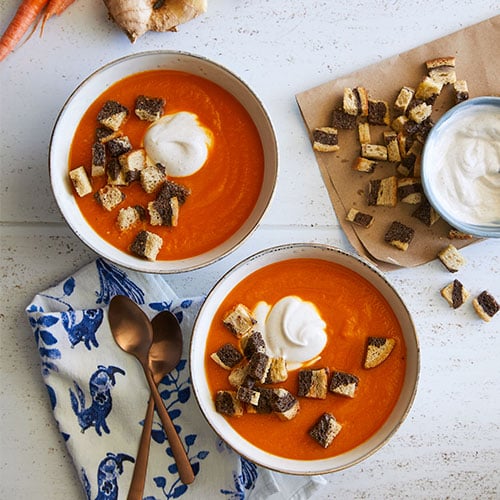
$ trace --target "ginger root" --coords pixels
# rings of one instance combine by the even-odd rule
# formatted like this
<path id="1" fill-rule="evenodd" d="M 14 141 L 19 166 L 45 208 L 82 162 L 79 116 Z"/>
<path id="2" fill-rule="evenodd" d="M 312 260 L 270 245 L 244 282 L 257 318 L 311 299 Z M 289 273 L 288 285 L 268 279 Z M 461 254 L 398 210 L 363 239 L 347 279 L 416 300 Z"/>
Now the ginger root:
<path id="1" fill-rule="evenodd" d="M 104 0 L 110 16 L 118 26 L 123 29 L 132 43 L 139 37 L 148 31 L 176 31 L 176 27 L 181 24 L 189 21 L 207 10 L 207 0 Z"/>

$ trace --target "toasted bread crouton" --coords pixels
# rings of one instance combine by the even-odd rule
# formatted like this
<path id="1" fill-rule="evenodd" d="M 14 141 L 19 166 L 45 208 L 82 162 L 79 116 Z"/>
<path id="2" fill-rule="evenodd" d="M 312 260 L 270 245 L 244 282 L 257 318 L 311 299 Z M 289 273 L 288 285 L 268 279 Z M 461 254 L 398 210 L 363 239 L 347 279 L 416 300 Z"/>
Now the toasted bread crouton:
<path id="1" fill-rule="evenodd" d="M 391 176 L 386 178 L 370 180 L 368 188 L 367 201 L 368 205 L 372 206 L 376 205 L 394 207 L 397 203 L 397 183 L 398 181 L 396 176 Z"/>
<path id="2" fill-rule="evenodd" d="M 117 137 L 110 140 L 106 143 L 106 147 L 111 157 L 118 157 L 131 151 L 132 149 L 132 145 L 128 136 L 121 136 Z"/>
<path id="3" fill-rule="evenodd" d="M 341 108 L 337 108 L 332 111 L 331 127 L 338 129 L 346 129 L 351 130 L 356 127 L 356 116 L 348 114 Z"/>
<path id="4" fill-rule="evenodd" d="M 450 229 L 448 233 L 448 238 L 451 239 L 466 240 L 474 238 L 471 234 L 467 233 L 454 229 Z"/>
<path id="5" fill-rule="evenodd" d="M 156 97 L 151 97 L 140 95 L 136 99 L 134 109 L 134 111 L 138 118 L 142 120 L 151 122 L 155 121 L 161 117 L 163 113 L 165 103 L 165 99 Z"/>
<path id="6" fill-rule="evenodd" d="M 449 304 L 453 309 L 457 309 L 466 302 L 469 296 L 469 292 L 465 289 L 462 283 L 458 280 L 454 280 L 454 281 L 443 288 L 440 292 L 442 296 Z"/>
<path id="7" fill-rule="evenodd" d="M 432 105 L 423 101 L 421 102 L 415 102 L 417 103 L 409 108 L 408 114 L 409 118 L 415 122 L 415 123 L 420 124 L 425 120 L 431 116 L 432 110 Z"/>
<path id="8" fill-rule="evenodd" d="M 146 153 L 144 149 L 140 148 L 141 149 L 136 149 L 124 154 L 119 157 L 119 161 L 125 176 L 126 183 L 130 183 L 137 180 L 140 180 L 140 173 L 146 166 Z"/>
<path id="9" fill-rule="evenodd" d="M 178 225 L 179 211 L 179 205 L 177 197 L 167 198 L 157 197 L 157 199 L 148 203 L 148 209 L 151 225 L 156 226 L 160 225 L 165 226 L 175 227 Z"/>
<path id="10" fill-rule="evenodd" d="M 126 231 L 130 229 L 145 219 L 146 215 L 145 209 L 141 206 L 137 205 L 138 206 L 131 206 L 124 208 L 120 208 L 117 218 L 117 225 L 120 231 Z"/>
<path id="11" fill-rule="evenodd" d="M 455 62 L 455 57 L 451 56 L 441 57 L 436 58 L 426 61 L 426 66 L 428 71 L 428 75 L 435 81 L 444 84 L 451 84 L 456 81 Z"/>
<path id="12" fill-rule="evenodd" d="M 355 393 L 359 383 L 359 378 L 352 374 L 338 371 L 334 371 L 330 382 L 329 389 L 333 393 L 351 398 L 355 397 Z"/>
<path id="13" fill-rule="evenodd" d="M 370 160 L 379 161 L 387 161 L 387 147 L 383 145 L 373 144 L 361 144 L 361 156 Z"/>
<path id="14" fill-rule="evenodd" d="M 316 423 L 309 431 L 309 435 L 316 441 L 324 448 L 328 448 L 339 433 L 341 431 L 342 427 L 336 420 L 334 416 L 330 413 L 325 412 Z"/>
<path id="15" fill-rule="evenodd" d="M 243 386 L 239 386 L 236 392 L 236 396 L 238 400 L 244 403 L 254 406 L 258 405 L 260 397 L 260 392 L 251 388 Z"/>
<path id="16" fill-rule="evenodd" d="M 399 201 L 410 204 L 417 204 L 421 203 L 423 197 L 423 193 L 421 181 L 419 178 L 408 177 L 404 178 L 398 179 L 398 197 Z"/>
<path id="17" fill-rule="evenodd" d="M 396 99 L 394 103 L 394 109 L 396 112 L 404 115 L 407 111 L 408 107 L 414 96 L 415 90 L 412 88 L 407 86 L 403 86 L 400 90 Z"/>
<path id="18" fill-rule="evenodd" d="M 261 383 L 265 383 L 266 378 L 271 365 L 271 357 L 264 353 L 259 352 L 255 352 L 249 361 L 247 375 L 252 379 L 256 381 Z"/>
<path id="19" fill-rule="evenodd" d="M 239 364 L 232 369 L 228 377 L 228 380 L 231 386 L 236 387 L 244 384 L 248 374 L 248 364 Z"/>
<path id="20" fill-rule="evenodd" d="M 455 94 L 455 103 L 459 103 L 469 99 L 469 93 L 468 86 L 466 80 L 457 80 L 453 85 L 454 90 Z"/>
<path id="21" fill-rule="evenodd" d="M 357 93 L 351 88 L 344 88 L 343 97 L 343 108 L 344 112 L 350 115 L 355 116 L 359 115 L 359 103 Z"/>
<path id="22" fill-rule="evenodd" d="M 367 342 L 364 364 L 364 368 L 373 368 L 378 366 L 388 358 L 396 344 L 395 339 L 382 337 L 368 337 Z"/>
<path id="23" fill-rule="evenodd" d="M 94 196 L 97 202 L 107 211 L 111 211 L 119 205 L 125 199 L 125 195 L 117 186 L 112 186 L 108 184 L 103 187 L 96 192 Z"/>
<path id="24" fill-rule="evenodd" d="M 372 173 L 377 165 L 377 161 L 367 159 L 360 156 L 356 158 L 355 162 L 353 164 L 353 169 L 358 171 L 368 173 Z"/>
<path id="25" fill-rule="evenodd" d="M 426 198 L 423 198 L 420 204 L 411 215 L 419 220 L 429 227 L 439 220 L 440 216 L 430 204 Z"/>
<path id="26" fill-rule="evenodd" d="M 356 87 L 354 90 L 355 95 L 357 96 L 358 104 L 358 113 L 362 116 L 368 116 L 369 108 L 368 100 L 369 102 L 368 94 L 367 90 L 363 87 Z"/>
<path id="27" fill-rule="evenodd" d="M 390 112 L 389 107 L 386 101 L 381 100 L 369 99 L 368 102 L 368 122 L 373 125 L 385 125 L 389 126 L 391 122 Z"/>
<path id="28" fill-rule="evenodd" d="M 371 139 L 370 126 L 367 122 L 360 122 L 358 125 L 358 136 L 360 144 L 367 144 L 371 143 Z"/>
<path id="29" fill-rule="evenodd" d="M 391 124 L 391 128 L 397 133 L 401 133 L 405 132 L 406 124 L 409 120 L 409 118 L 405 115 L 400 115 L 394 119 Z"/>
<path id="30" fill-rule="evenodd" d="M 499 311 L 500 307 L 498 303 L 495 299 L 487 290 L 481 292 L 477 297 L 473 299 L 473 305 L 474 309 L 480 318 L 484 321 L 489 322 L 498 311 Z"/>
<path id="31" fill-rule="evenodd" d="M 299 371 L 298 376 L 298 396 L 319 399 L 326 399 L 328 384 L 328 378 L 329 372 L 328 368 L 321 368 L 319 369 L 304 369 Z"/>
<path id="32" fill-rule="evenodd" d="M 288 371 L 286 362 L 283 357 L 271 357 L 271 363 L 266 377 L 265 384 L 271 384 L 280 383 L 286 381 L 288 377 Z"/>
<path id="33" fill-rule="evenodd" d="M 235 366 L 243 360 L 243 356 L 239 350 L 233 345 L 229 343 L 226 343 L 215 352 L 210 355 L 211 359 L 217 363 L 218 365 L 227 370 L 231 370 Z"/>
<path id="34" fill-rule="evenodd" d="M 149 165 L 140 171 L 140 182 L 142 187 L 146 193 L 150 194 L 154 192 L 159 189 L 166 180 L 165 169 L 162 165 L 159 164 L 155 165 Z"/>
<path id="35" fill-rule="evenodd" d="M 117 102 L 112 100 L 107 100 L 97 115 L 97 119 L 99 123 L 108 128 L 114 131 L 118 131 L 122 126 L 128 118 L 129 114 L 128 108 Z"/>
<path id="36" fill-rule="evenodd" d="M 338 133 L 336 128 L 330 127 L 322 127 L 314 129 L 313 134 L 313 150 L 320 152 L 334 152 L 339 150 L 338 139 Z"/>
<path id="37" fill-rule="evenodd" d="M 398 221 L 393 221 L 384 236 L 384 241 L 397 248 L 398 250 L 405 251 L 408 249 L 409 245 L 413 239 L 415 232 L 413 228 L 409 227 Z"/>
<path id="38" fill-rule="evenodd" d="M 148 231 L 142 230 L 137 235 L 130 247 L 131 252 L 136 255 L 140 257 L 146 258 L 148 260 L 152 261 L 156 260 L 156 258 L 163 244 L 163 239 L 158 235 L 154 233 Z"/>
<path id="39" fill-rule="evenodd" d="M 248 359 L 252 357 L 255 352 L 266 353 L 266 346 L 261 332 L 255 331 L 251 331 L 243 336 L 240 341 L 241 347 L 243 351 L 244 356 Z"/>
<path id="40" fill-rule="evenodd" d="M 118 159 L 119 158 L 110 158 L 106 169 L 107 173 L 107 183 L 112 186 L 124 186 L 128 185 L 125 173 Z"/>
<path id="41" fill-rule="evenodd" d="M 69 171 L 69 176 L 75 190 L 78 196 L 82 197 L 92 193 L 92 185 L 88 176 L 86 170 L 84 166 L 80 166 Z"/>
<path id="42" fill-rule="evenodd" d="M 373 223 L 373 216 L 362 212 L 352 207 L 347 214 L 345 219 L 352 223 L 365 228 L 369 228 Z"/>
<path id="43" fill-rule="evenodd" d="M 278 416 L 281 420 L 288 421 L 294 418 L 298 413 L 300 409 L 300 403 L 289 391 L 283 388 L 272 389 L 271 404 L 272 412 Z"/>
<path id="44" fill-rule="evenodd" d="M 101 127 L 97 127 L 95 133 L 95 140 L 104 144 L 110 140 L 120 136 L 124 134 L 119 130 L 116 131 L 110 128 L 103 126 L 99 126 Z"/>
<path id="45" fill-rule="evenodd" d="M 275 389 L 255 386 L 254 390 L 259 392 L 260 394 L 258 402 L 256 405 L 247 405 L 247 412 L 253 414 L 269 414 L 273 412 L 272 402 L 274 395 Z"/>
<path id="46" fill-rule="evenodd" d="M 235 391 L 230 391 L 220 390 L 216 392 L 215 403 L 215 408 L 217 412 L 228 416 L 235 417 L 240 417 L 243 413 L 243 404 L 237 397 Z"/>
<path id="47" fill-rule="evenodd" d="M 186 187 L 180 184 L 170 180 L 166 180 L 161 187 L 158 197 L 168 198 L 175 197 L 178 199 L 179 205 L 183 205 L 190 194 L 190 190 Z"/>
<path id="48" fill-rule="evenodd" d="M 236 306 L 225 314 L 223 318 L 223 325 L 227 328 L 238 338 L 242 338 L 245 334 L 249 333 L 256 323 L 256 320 L 249 309 L 243 304 L 237 304 Z"/>
<path id="49" fill-rule="evenodd" d="M 104 144 L 98 141 L 93 143 L 92 148 L 91 176 L 96 177 L 105 175 L 106 163 L 106 152 Z"/>
<path id="50" fill-rule="evenodd" d="M 466 263 L 465 259 L 460 253 L 458 249 L 454 245 L 450 244 L 443 249 L 437 254 L 439 259 L 449 272 L 455 273 Z"/>
<path id="51" fill-rule="evenodd" d="M 397 133 L 393 131 L 386 131 L 383 135 L 387 151 L 387 160 L 390 162 L 401 162 L 401 155 L 398 142 Z"/>
<path id="52" fill-rule="evenodd" d="M 419 83 L 416 89 L 415 94 L 415 99 L 423 100 L 428 103 L 432 104 L 435 100 L 440 94 L 443 86 L 443 84 L 434 80 L 431 77 L 427 76 Z"/>

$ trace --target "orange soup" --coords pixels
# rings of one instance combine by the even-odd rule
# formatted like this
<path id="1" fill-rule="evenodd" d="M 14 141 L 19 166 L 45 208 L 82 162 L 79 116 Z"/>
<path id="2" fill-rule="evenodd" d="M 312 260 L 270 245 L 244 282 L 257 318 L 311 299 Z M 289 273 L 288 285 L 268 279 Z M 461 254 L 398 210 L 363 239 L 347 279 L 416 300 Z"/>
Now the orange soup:
<path id="1" fill-rule="evenodd" d="M 119 208 L 138 205 L 146 206 L 155 196 L 145 194 L 138 181 L 120 189 L 127 197 L 118 207 L 109 212 L 97 203 L 92 194 L 80 198 L 75 194 L 79 208 L 90 225 L 101 237 L 118 248 L 128 253 L 130 245 L 138 232 L 143 229 L 156 233 L 163 238 L 163 245 L 158 255 L 157 260 L 177 260 L 199 255 L 224 242 L 241 227 L 254 208 L 263 182 L 264 156 L 259 134 L 250 116 L 241 104 L 229 93 L 217 85 L 203 78 L 187 73 L 171 70 L 155 70 L 136 74 L 115 83 L 95 100 L 87 110 L 77 128 L 71 146 L 69 170 L 84 165 L 90 177 L 91 150 L 98 124 L 96 117 L 105 102 L 109 100 L 117 101 L 128 108 L 130 112 L 128 119 L 121 129 L 124 135 L 128 136 L 134 149 L 141 148 L 145 131 L 151 123 L 137 118 L 134 113 L 135 98 L 140 95 L 163 98 L 166 102 L 164 113 L 169 114 L 185 111 L 196 114 L 201 125 L 209 129 L 213 135 L 213 141 L 207 161 L 201 169 L 190 176 L 170 179 L 187 187 L 191 193 L 179 211 L 179 221 L 176 227 L 150 225 L 147 220 L 132 229 L 121 232 L 115 224 Z M 94 193 L 106 184 L 106 176 L 92 178 Z"/>
<path id="2" fill-rule="evenodd" d="M 274 414 L 245 413 L 239 417 L 226 417 L 231 426 L 246 439 L 265 451 L 285 458 L 301 460 L 328 458 L 350 450 L 367 440 L 382 426 L 395 406 L 403 385 L 406 363 L 406 347 L 399 322 L 388 303 L 375 287 L 356 273 L 340 265 L 322 260 L 311 259 L 292 259 L 268 265 L 248 276 L 227 295 L 214 317 L 207 340 L 205 358 L 205 369 L 210 389 L 215 397 L 217 390 L 235 390 L 228 382 L 229 372 L 210 359 L 210 355 L 227 342 L 238 347 L 238 340 L 223 324 L 224 314 L 240 302 L 252 310 L 258 302 L 263 300 L 272 305 L 284 296 L 295 295 L 314 304 L 326 324 L 327 342 L 320 359 L 306 368 L 329 368 L 330 372 L 339 371 L 351 373 L 360 379 L 354 399 L 329 392 L 325 400 L 299 397 L 300 411 L 292 420 L 282 421 Z M 396 345 L 388 358 L 377 367 L 369 369 L 363 367 L 368 336 L 390 337 L 396 339 Z M 326 450 L 307 433 L 325 411 L 333 414 L 343 428 Z M 298 387 L 298 371 L 289 371 L 287 381 L 268 387 L 284 387 L 297 397 Z"/>

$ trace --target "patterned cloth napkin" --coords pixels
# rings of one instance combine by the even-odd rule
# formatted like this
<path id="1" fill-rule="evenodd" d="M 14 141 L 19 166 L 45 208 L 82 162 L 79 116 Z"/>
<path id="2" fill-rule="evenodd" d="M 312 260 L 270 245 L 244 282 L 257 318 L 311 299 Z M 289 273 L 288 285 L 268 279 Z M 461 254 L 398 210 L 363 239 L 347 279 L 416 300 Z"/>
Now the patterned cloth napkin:
<path id="1" fill-rule="evenodd" d="M 307 499 L 327 482 L 321 477 L 292 476 L 269 471 L 248 461 L 231 450 L 212 430 L 200 412 L 192 392 L 189 375 L 188 356 L 192 326 L 204 297 L 179 298 L 160 275 L 150 275 L 123 270 L 102 259 L 98 259 L 55 286 L 36 295 L 26 311 L 36 340 L 41 361 L 41 368 L 55 418 L 81 480 L 87 498 L 97 500 L 126 498 L 131 478 L 149 395 L 149 389 L 140 364 L 116 345 L 109 329 L 107 307 L 113 295 L 126 295 L 138 303 L 150 318 L 162 310 L 171 310 L 180 322 L 184 340 L 182 360 L 174 370 L 161 381 L 159 389 L 166 406 L 185 446 L 196 477 L 192 485 L 181 484 L 168 441 L 155 411 L 149 462 L 144 495 L 147 500 L 179 498 L 275 499 Z"/>

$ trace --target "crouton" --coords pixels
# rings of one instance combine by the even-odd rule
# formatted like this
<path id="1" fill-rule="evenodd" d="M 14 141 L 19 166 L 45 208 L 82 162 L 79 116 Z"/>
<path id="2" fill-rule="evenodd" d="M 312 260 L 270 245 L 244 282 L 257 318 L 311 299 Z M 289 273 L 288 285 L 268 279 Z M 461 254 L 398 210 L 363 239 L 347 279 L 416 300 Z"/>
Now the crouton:
<path id="1" fill-rule="evenodd" d="M 233 345 L 229 343 L 226 343 L 215 352 L 210 355 L 211 359 L 215 361 L 218 365 L 227 370 L 231 370 L 235 366 L 243 360 L 243 356 L 239 350 Z"/>
<path id="2" fill-rule="evenodd" d="M 449 272 L 455 273 L 466 263 L 465 259 L 454 245 L 450 244 L 443 249 L 437 254 L 439 259 Z"/>
<path id="3" fill-rule="evenodd" d="M 398 250 L 405 251 L 408 249 L 409 245 L 413 239 L 415 232 L 413 228 L 409 227 L 398 221 L 393 221 L 384 236 L 384 241 L 397 248 Z"/>
<path id="4" fill-rule="evenodd" d="M 280 383 L 286 381 L 288 377 L 288 373 L 286 361 L 283 357 L 272 357 L 271 362 L 265 381 L 266 384 L 271 384 Z"/>
<path id="5" fill-rule="evenodd" d="M 373 216 L 362 212 L 352 207 L 346 215 L 346 220 L 347 220 L 357 225 L 365 228 L 369 228 L 373 223 Z"/>
<path id="6" fill-rule="evenodd" d="M 397 162 L 401 161 L 401 155 L 398 140 L 397 133 L 392 131 L 386 131 L 383 135 L 385 144 L 387 149 L 387 160 L 390 162 Z"/>
<path id="7" fill-rule="evenodd" d="M 415 94 L 415 99 L 422 100 L 431 105 L 440 94 L 442 89 L 443 84 L 434 80 L 434 79 L 429 76 L 427 76 L 419 83 L 416 89 Z"/>
<path id="8" fill-rule="evenodd" d="M 408 107 L 414 96 L 415 90 L 412 88 L 407 86 L 403 86 L 400 90 L 396 99 L 394 103 L 394 108 L 396 112 L 401 114 L 405 114 L 408 108 Z"/>
<path id="9" fill-rule="evenodd" d="M 165 99 L 156 97 L 151 97 L 140 95 L 136 99 L 134 109 L 134 111 L 138 118 L 142 120 L 151 122 L 155 121 L 161 117 L 164 111 Z"/>
<path id="10" fill-rule="evenodd" d="M 358 125 L 358 137 L 360 144 L 367 144 L 371 143 L 371 138 L 370 125 L 366 122 L 360 122 Z"/>
<path id="11" fill-rule="evenodd" d="M 368 122 L 373 125 L 385 125 L 389 126 L 391 122 L 390 112 L 389 107 L 386 101 L 381 100 L 369 99 L 368 102 Z"/>
<path id="12" fill-rule="evenodd" d="M 119 161 L 125 176 L 126 183 L 130 183 L 137 180 L 140 180 L 140 173 L 146 166 L 146 153 L 144 149 L 140 148 L 141 149 L 136 149 L 124 154 L 119 157 Z"/>
<path id="13" fill-rule="evenodd" d="M 334 416 L 330 413 L 325 412 L 316 423 L 309 431 L 309 435 L 316 441 L 324 448 L 328 448 L 339 433 L 342 427 L 336 420 Z"/>
<path id="14" fill-rule="evenodd" d="M 367 343 L 364 364 L 364 368 L 373 368 L 378 366 L 388 358 L 396 344 L 395 338 L 373 337 L 372 336 L 367 338 Z"/>
<path id="15" fill-rule="evenodd" d="M 97 202 L 106 210 L 111 211 L 115 208 L 122 203 L 125 198 L 125 194 L 116 186 L 112 186 L 108 184 L 103 187 L 96 192 L 94 196 Z"/>
<path id="16" fill-rule="evenodd" d="M 109 161 L 107 167 L 107 181 L 109 185 L 114 186 L 124 186 L 128 185 L 126 178 L 125 173 L 118 159 L 113 157 Z"/>
<path id="17" fill-rule="evenodd" d="M 117 225 L 120 231 L 126 231 L 137 225 L 141 221 L 145 220 L 146 213 L 144 208 L 138 205 L 136 206 L 131 206 L 124 208 L 120 208 L 117 218 Z"/>
<path id="18" fill-rule="evenodd" d="M 84 166 L 80 166 L 69 171 L 69 176 L 74 188 L 78 195 L 78 196 L 82 197 L 92 193 L 92 185 L 88 176 L 86 170 Z"/>
<path id="19" fill-rule="evenodd" d="M 429 227 L 439 220 L 440 216 L 430 204 L 426 198 L 423 198 L 419 206 L 413 211 L 411 215 L 419 220 Z"/>
<path id="20" fill-rule="evenodd" d="M 348 114 L 341 108 L 337 108 L 332 111 L 331 127 L 338 129 L 346 129 L 351 130 L 356 127 L 356 116 Z"/>
<path id="21" fill-rule="evenodd" d="M 362 172 L 368 173 L 372 173 L 377 165 L 377 162 L 366 158 L 361 157 L 357 157 L 353 165 L 353 169 Z"/>
<path id="22" fill-rule="evenodd" d="M 276 414 L 280 419 L 288 421 L 294 418 L 300 410 L 300 403 L 289 391 L 283 388 L 272 389 L 271 400 L 271 406 L 272 412 Z"/>
<path id="23" fill-rule="evenodd" d="M 455 279 L 454 281 L 443 288 L 440 292 L 442 296 L 449 304 L 453 309 L 456 309 L 463 305 L 467 300 L 470 294 L 464 287 L 460 281 Z"/>
<path id="24" fill-rule="evenodd" d="M 238 338 L 242 338 L 245 334 L 249 333 L 256 323 L 256 319 L 252 315 L 251 311 L 243 304 L 237 304 L 236 306 L 225 314 L 223 318 L 223 324 Z"/>
<path id="25" fill-rule="evenodd" d="M 117 102 L 112 100 L 107 100 L 97 115 L 97 119 L 99 123 L 108 128 L 114 131 L 118 131 L 126 121 L 128 119 L 129 113 L 129 109 Z"/>
<path id="26" fill-rule="evenodd" d="M 299 371 L 298 376 L 298 396 L 319 399 L 326 399 L 328 384 L 328 378 L 329 372 L 328 368 L 321 368 L 319 369 L 304 369 Z"/>
<path id="27" fill-rule="evenodd" d="M 178 226 L 179 208 L 178 198 L 174 197 L 166 199 L 159 196 L 157 199 L 148 203 L 148 209 L 151 225 L 156 226 L 160 225 L 174 227 Z"/>
<path id="28" fill-rule="evenodd" d="M 266 346 L 263 337 L 261 333 L 257 331 L 250 331 L 241 338 L 241 345 L 243 352 L 244 356 L 249 360 L 252 356 L 256 352 L 266 353 Z"/>
<path id="29" fill-rule="evenodd" d="M 118 157 L 122 155 L 131 151 L 132 149 L 132 145 L 128 136 L 120 136 L 110 140 L 106 142 L 106 147 L 111 157 Z"/>
<path id="30" fill-rule="evenodd" d="M 421 203 L 423 196 L 422 184 L 419 178 L 408 177 L 406 178 L 398 179 L 398 189 L 397 187 L 398 197 L 399 201 L 410 204 L 417 204 Z"/>
<path id="31" fill-rule="evenodd" d="M 421 124 L 425 120 L 431 116 L 432 110 L 432 105 L 422 101 L 420 102 L 416 102 L 415 105 L 411 106 L 408 112 L 408 117 L 416 123 Z"/>
<path id="32" fill-rule="evenodd" d="M 344 112 L 350 115 L 355 116 L 359 114 L 359 103 L 357 95 L 352 88 L 344 88 L 343 97 L 343 108 Z"/>
<path id="33" fill-rule="evenodd" d="M 156 258 L 163 244 L 163 239 L 158 235 L 154 233 L 148 231 L 142 230 L 137 235 L 130 247 L 130 251 L 134 254 L 140 257 L 146 258 L 148 260 L 152 261 L 156 260 Z"/>
<path id="34" fill-rule="evenodd" d="M 216 394 L 215 401 L 215 408 L 217 412 L 228 416 L 235 417 L 240 417 L 243 413 L 243 405 L 241 401 L 237 399 L 236 392 L 232 391 L 219 390 Z"/>
<path id="35" fill-rule="evenodd" d="M 454 82 L 453 87 L 455 94 L 455 103 L 459 103 L 465 101 L 469 99 L 469 93 L 468 86 L 466 80 L 456 80 L 458 81 Z"/>
<path id="36" fill-rule="evenodd" d="M 495 299 L 487 290 L 481 292 L 477 297 L 473 299 L 473 305 L 474 309 L 480 318 L 484 321 L 489 322 L 498 311 L 499 311 L 500 307 Z"/>
<path id="37" fill-rule="evenodd" d="M 247 375 L 252 379 L 261 383 L 264 383 L 267 377 L 268 372 L 271 365 L 271 358 L 267 354 L 259 352 L 255 352 L 249 361 Z"/>
<path id="38" fill-rule="evenodd" d="M 361 156 L 370 160 L 379 161 L 387 161 L 387 147 L 383 145 L 371 144 L 361 144 Z"/>
<path id="39" fill-rule="evenodd" d="M 165 169 L 160 163 L 156 165 L 149 165 L 140 171 L 140 182 L 143 189 L 146 193 L 150 194 L 158 190 L 160 187 L 166 180 Z"/>
<path id="40" fill-rule="evenodd" d="M 240 401 L 254 406 L 258 404 L 260 397 L 260 392 L 257 390 L 243 386 L 239 386 L 236 392 L 236 398 Z"/>
<path id="41" fill-rule="evenodd" d="M 93 143 L 92 147 L 91 176 L 96 177 L 105 175 L 106 161 L 106 152 L 105 147 L 102 142 L 97 141 Z"/>
<path id="42" fill-rule="evenodd" d="M 367 199 L 368 205 L 373 206 L 375 205 L 393 207 L 397 204 L 397 176 L 391 176 L 386 178 L 370 180 L 368 188 Z"/>
<path id="43" fill-rule="evenodd" d="M 334 152 L 339 150 L 338 139 L 338 133 L 336 128 L 330 127 L 322 127 L 314 129 L 313 134 L 313 150 L 320 152 Z"/>
<path id="44" fill-rule="evenodd" d="M 352 374 L 338 371 L 334 371 L 330 382 L 329 389 L 333 393 L 351 398 L 355 397 L 355 393 L 359 383 L 359 378 Z"/>
<path id="45" fill-rule="evenodd" d="M 452 84 L 456 81 L 455 62 L 455 57 L 451 56 L 445 57 L 440 57 L 429 60 L 425 63 L 428 71 L 428 75 L 435 81 L 442 84 Z"/>

